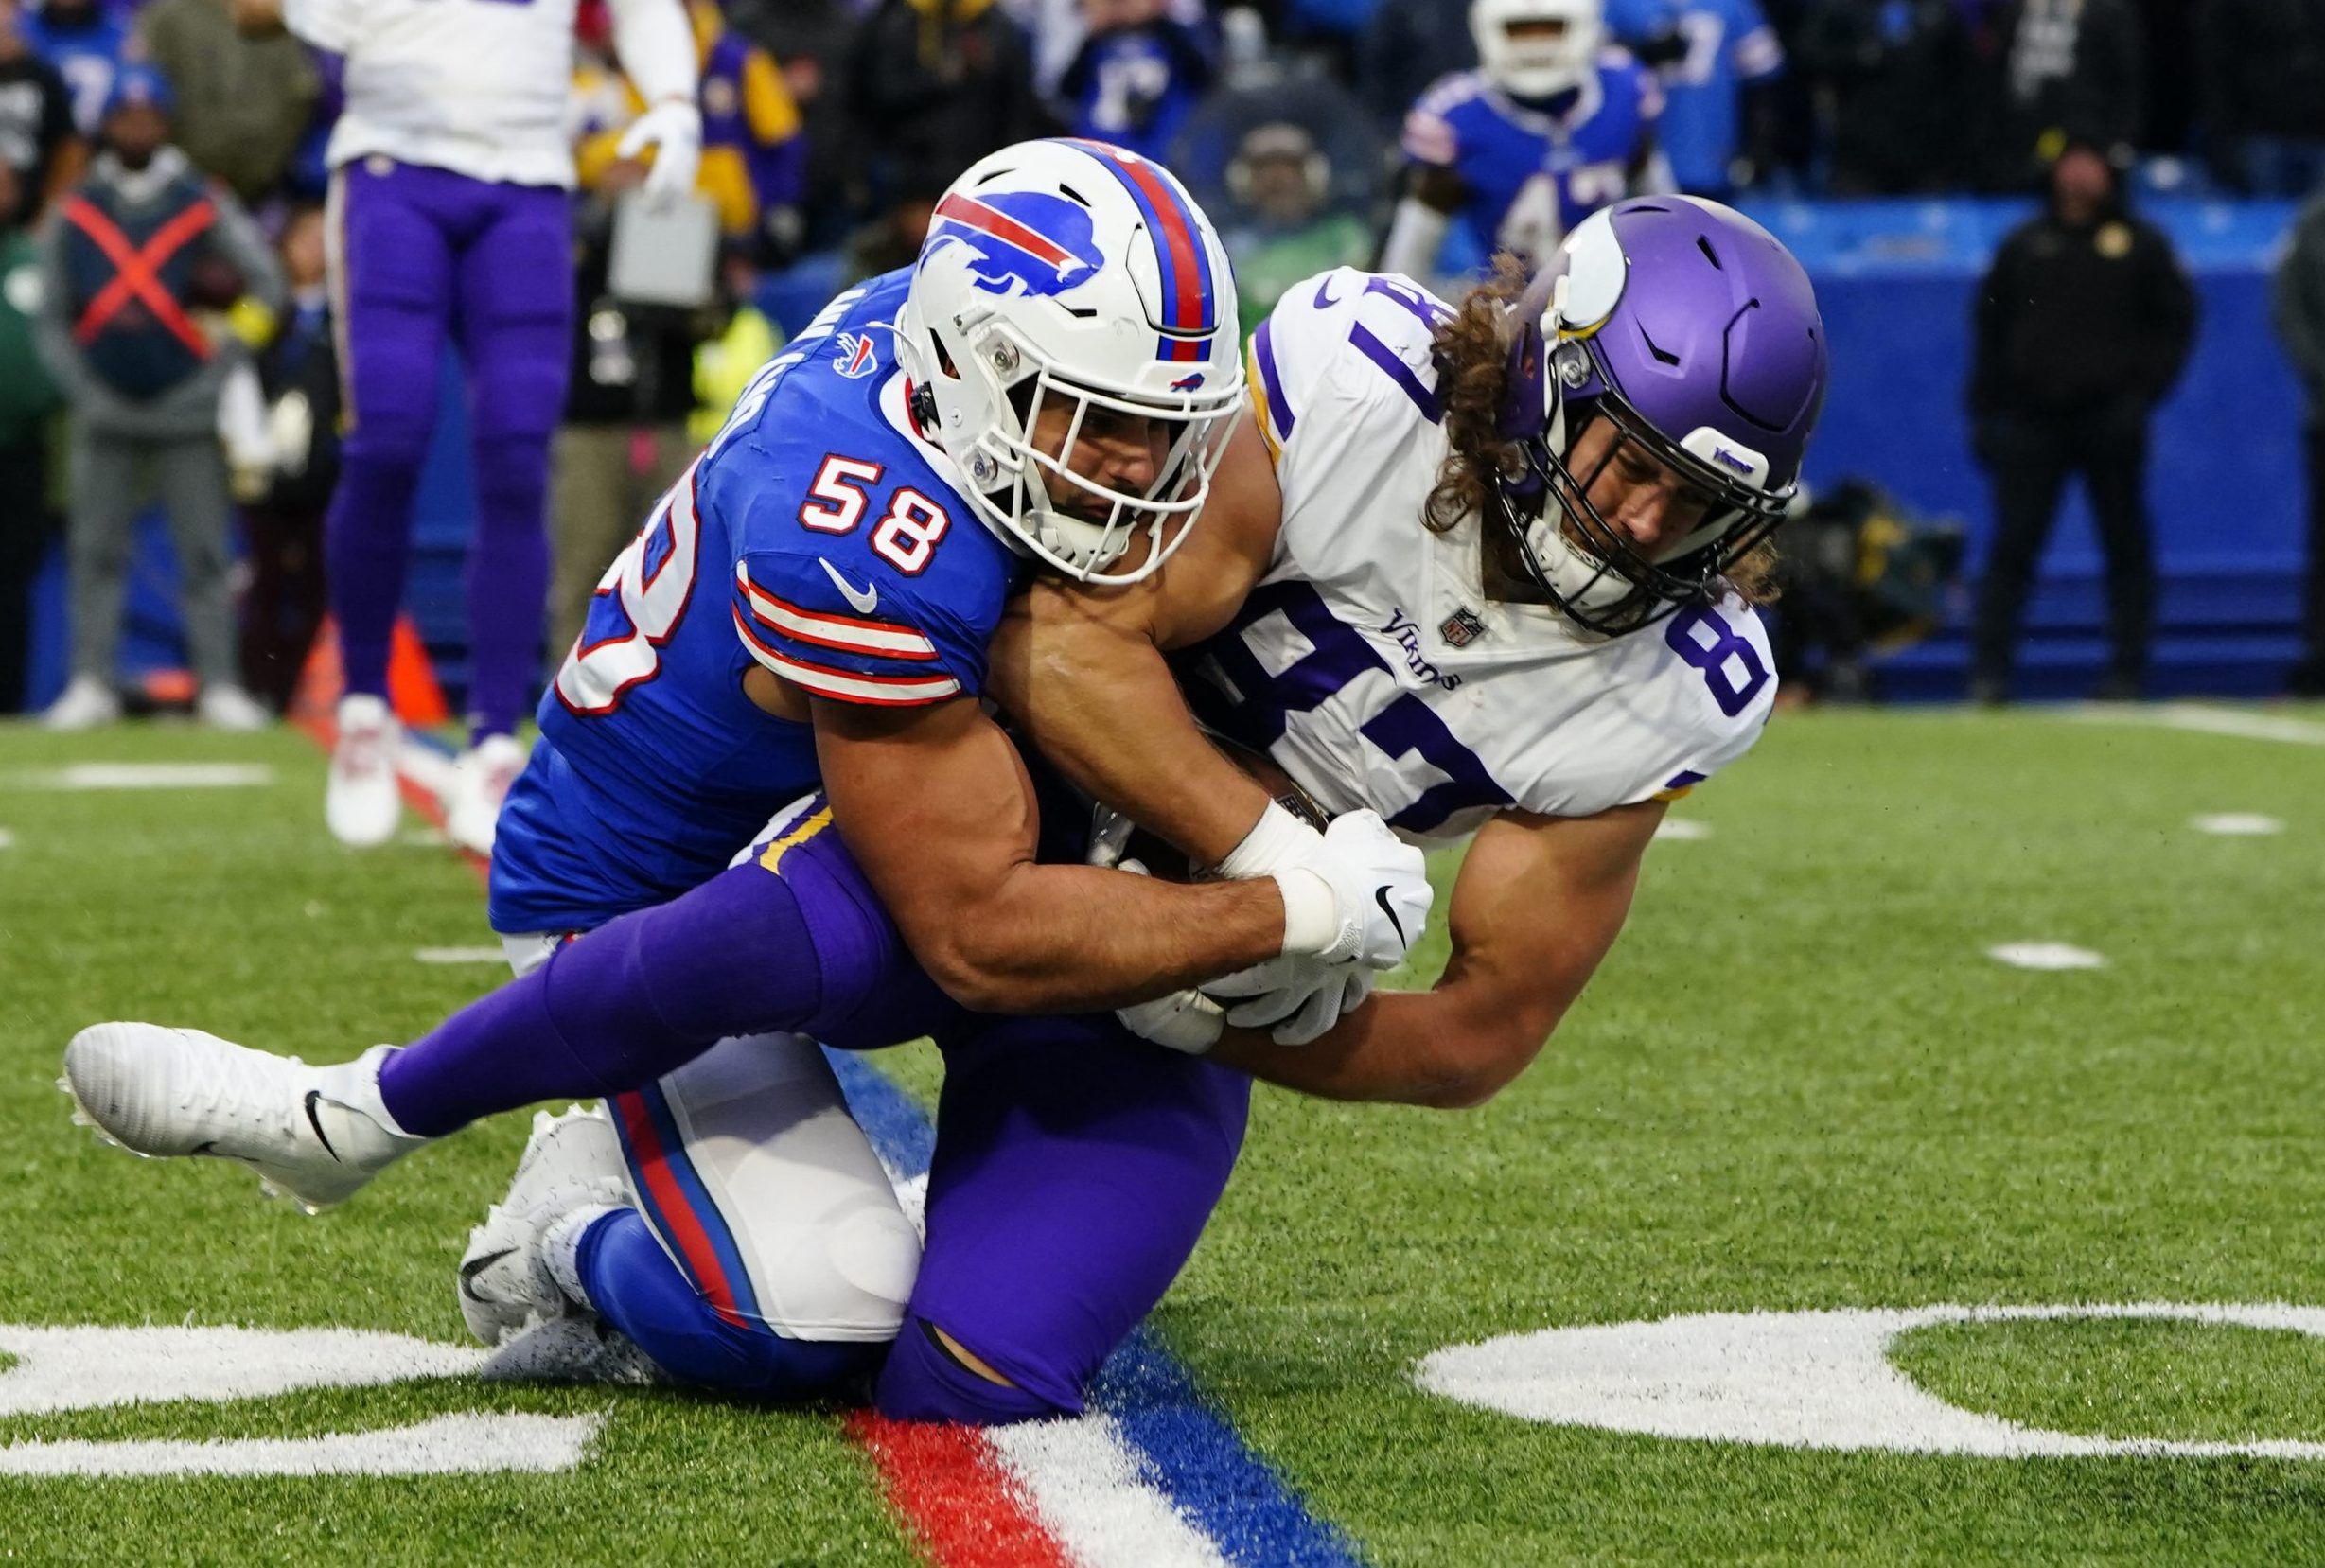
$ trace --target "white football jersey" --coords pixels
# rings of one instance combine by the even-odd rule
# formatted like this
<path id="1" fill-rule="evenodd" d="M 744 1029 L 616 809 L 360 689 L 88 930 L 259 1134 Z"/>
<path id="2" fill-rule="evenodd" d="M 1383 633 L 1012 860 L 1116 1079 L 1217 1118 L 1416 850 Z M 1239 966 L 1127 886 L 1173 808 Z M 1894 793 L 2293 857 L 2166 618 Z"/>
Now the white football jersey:
<path id="1" fill-rule="evenodd" d="M 1423 525 L 1423 506 L 1445 453 L 1431 351 L 1433 327 L 1450 309 L 1407 279 L 1340 269 L 1293 288 L 1251 341 L 1249 380 L 1282 492 L 1282 521 L 1271 567 L 1227 630 L 1180 658 L 1194 709 L 1222 732 L 1265 750 L 1332 813 L 1370 806 L 1413 839 L 1437 843 L 1468 835 L 1501 809 L 1575 818 L 1686 789 L 1744 753 L 1765 727 L 1777 685 L 1764 626 L 1741 600 L 1692 608 L 1622 638 L 1587 633 L 1546 606 L 1494 602 L 1481 591 L 1478 519 L 1438 535 Z"/>
<path id="2" fill-rule="evenodd" d="M 291 30 L 312 44 L 345 55 L 345 103 L 326 153 L 331 168 L 371 155 L 449 170 L 481 180 L 569 187 L 575 182 L 565 116 L 572 75 L 575 0 L 286 0 L 285 20 Z"/>

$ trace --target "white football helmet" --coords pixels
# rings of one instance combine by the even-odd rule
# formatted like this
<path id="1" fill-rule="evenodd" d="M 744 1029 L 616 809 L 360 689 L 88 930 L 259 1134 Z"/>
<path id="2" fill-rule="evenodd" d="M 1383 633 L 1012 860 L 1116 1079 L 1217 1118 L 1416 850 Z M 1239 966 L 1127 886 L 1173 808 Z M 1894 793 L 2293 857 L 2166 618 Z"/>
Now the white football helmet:
<path id="1" fill-rule="evenodd" d="M 1208 220 L 1172 176 L 1154 162 L 1098 141 L 1049 139 L 1014 144 L 974 164 L 939 201 L 894 331 L 899 359 L 913 383 L 913 416 L 960 467 L 971 503 L 1005 542 L 1074 578 L 1131 582 L 1152 573 L 1184 538 L 1203 503 L 1243 397 L 1236 294 L 1228 259 Z M 1170 437 L 1151 482 L 1135 493 L 1074 472 L 1074 450 L 1087 422 L 1116 425 L 1124 417 L 1156 421 Z M 1063 438 L 1054 452 L 1038 449 L 1032 436 L 1045 413 L 1063 408 Z M 1144 532 L 1149 548 L 1120 570 L 1111 571 Z"/>
<path id="2" fill-rule="evenodd" d="M 1532 99 L 1547 97 L 1579 85 L 1594 67 L 1604 35 L 1601 0 L 1471 0 L 1470 24 L 1482 69 L 1489 80 L 1512 97 Z"/>

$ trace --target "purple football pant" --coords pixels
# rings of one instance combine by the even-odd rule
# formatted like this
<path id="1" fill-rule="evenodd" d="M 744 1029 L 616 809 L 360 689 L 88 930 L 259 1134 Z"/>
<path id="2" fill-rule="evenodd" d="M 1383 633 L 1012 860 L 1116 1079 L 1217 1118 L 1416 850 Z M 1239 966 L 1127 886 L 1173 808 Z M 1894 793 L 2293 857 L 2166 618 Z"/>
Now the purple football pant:
<path id="1" fill-rule="evenodd" d="M 1084 1390 L 1109 1354 L 1154 1307 L 1184 1265 L 1224 1189 L 1243 1137 L 1251 1081 L 1240 1073 L 1139 1041 L 1109 1016 L 980 1020 L 942 1042 L 946 1066 L 927 1195 L 925 1249 L 902 1330 L 875 1385 L 875 1407 L 889 1418 L 993 1424 L 1081 1412 Z M 951 1352 L 945 1337 L 1009 1382 L 994 1383 Z"/>
<path id="2" fill-rule="evenodd" d="M 549 444 L 565 404 L 572 308 L 570 197 L 563 189 L 484 182 L 432 167 L 367 157 L 336 170 L 330 186 L 332 255 L 348 397 L 342 471 L 326 524 L 329 605 L 338 624 L 347 692 L 384 696 L 393 624 L 402 601 L 417 482 L 435 422 L 445 344 L 456 343 L 467 375 L 477 515 L 467 572 L 471 723 L 477 735 L 510 731 L 521 715 L 538 665 L 549 573 L 544 513 Z"/>
<path id="3" fill-rule="evenodd" d="M 921 971 L 835 831 L 734 867 L 672 903 L 626 915 L 560 948 L 547 963 L 468 1008 L 387 1063 L 380 1083 L 387 1108 L 410 1131 L 432 1135 L 545 1098 L 602 1096 L 652 1102 L 656 1153 L 642 1159 L 634 1130 L 625 1131 L 636 1186 L 648 1202 L 593 1225 L 579 1254 L 587 1293 L 608 1320 L 677 1377 L 747 1395 L 790 1398 L 842 1391 L 867 1363 L 773 1305 L 790 1288 L 817 1295 L 780 1262 L 846 1271 L 861 1242 L 813 1235 L 800 1246 L 796 1216 L 756 1217 L 741 1172 L 763 1161 L 696 1142 L 664 1107 L 684 1101 L 695 1058 L 787 1031 L 858 1048 L 935 1033 L 947 1065 L 926 1199 L 926 1242 L 875 1389 L 876 1407 L 891 1417 L 989 1424 L 1075 1412 L 1098 1366 L 1160 1297 L 1190 1254 L 1240 1152 L 1250 1087 L 1242 1075 L 1136 1040 L 1109 1017 L 985 1019 L 957 1010 Z M 766 1160 L 829 1101 L 804 1079 L 798 1106 L 766 1106 Z M 876 1171 L 858 1178 L 867 1201 L 891 1201 Z M 995 1382 L 947 1347 L 945 1339 L 1006 1381 Z M 859 1297 L 847 1334 L 868 1332 Z"/>

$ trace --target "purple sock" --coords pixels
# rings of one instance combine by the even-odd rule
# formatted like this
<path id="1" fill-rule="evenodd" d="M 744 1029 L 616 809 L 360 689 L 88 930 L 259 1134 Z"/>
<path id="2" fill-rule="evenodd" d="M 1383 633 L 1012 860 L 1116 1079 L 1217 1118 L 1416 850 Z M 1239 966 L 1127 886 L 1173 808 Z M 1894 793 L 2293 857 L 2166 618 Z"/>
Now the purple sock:
<path id="1" fill-rule="evenodd" d="M 478 518 L 466 569 L 470 665 L 468 706 L 473 739 L 512 731 L 525 708 L 539 663 L 550 567 L 543 511 L 547 457 L 543 442 L 519 436 L 478 442 Z"/>
<path id="2" fill-rule="evenodd" d="M 330 605 L 340 638 L 345 692 L 385 697 L 392 634 L 401 602 L 408 557 L 413 502 L 419 475 L 419 456 L 365 451 L 352 441 L 343 454 L 342 471 L 326 518 L 326 565 Z"/>
<path id="3" fill-rule="evenodd" d="M 725 1036 L 809 1028 L 824 994 L 822 953 L 786 879 L 747 865 L 668 904 L 631 913 L 561 948 L 542 966 L 472 1004 L 382 1065 L 380 1089 L 387 1110 L 407 1132 L 438 1137 L 483 1117 L 547 1099 L 601 1097 L 639 1087 L 682 1065 Z"/>

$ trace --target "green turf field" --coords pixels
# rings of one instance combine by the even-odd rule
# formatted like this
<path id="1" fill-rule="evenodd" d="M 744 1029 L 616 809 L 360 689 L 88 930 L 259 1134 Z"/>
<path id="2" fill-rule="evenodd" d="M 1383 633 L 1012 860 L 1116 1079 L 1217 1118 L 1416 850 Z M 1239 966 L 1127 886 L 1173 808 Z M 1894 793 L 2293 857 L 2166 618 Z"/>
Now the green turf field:
<path id="1" fill-rule="evenodd" d="M 1657 844 L 1631 928 L 1569 1023 L 1516 1087 L 1475 1113 L 1345 1109 L 1262 1094 L 1242 1173 L 1156 1327 L 1254 1446 L 1374 1561 L 1453 1565 L 1589 1559 L 2295 1560 L 2325 1559 L 2325 1462 L 2246 1458 L 1961 1458 L 1702 1443 L 1522 1421 L 1419 1391 L 1411 1369 L 1432 1350 L 1510 1333 L 1691 1313 L 1965 1303 L 2325 1302 L 2325 748 L 2015 712 L 1788 714 L 1750 760 L 1676 808 L 1709 836 Z M 476 879 L 440 847 L 341 852 L 321 828 L 321 757 L 291 732 L 244 739 L 158 726 L 68 738 L 0 732 L 0 1323 L 357 1328 L 457 1342 L 451 1265 L 524 1138 L 520 1119 L 469 1132 L 321 1220 L 262 1202 L 240 1169 L 135 1162 L 70 1125 L 51 1080 L 73 1030 L 115 1015 L 184 1023 L 319 1060 L 414 1034 L 500 978 L 491 965 L 421 965 L 415 949 L 487 945 Z M 608 1413 L 590 1460 L 571 1474 L 467 1478 L 0 1480 L 0 1552 L 24 1561 L 439 1560 L 911 1561 L 863 1457 L 829 1413 L 769 1413 L 656 1392 L 491 1387 L 443 1378 L 368 1390 L 0 1418 L 0 1441 L 281 1436 L 361 1430 L 466 1410 Z M 1899 1339 L 1893 1359 L 1931 1394 L 2030 1427 L 2122 1437 L 2325 1440 L 2325 1341 L 2235 1327 L 2120 1321 L 1942 1324 Z M 75 792 L 47 787 L 66 763 L 264 763 L 266 787 Z M 1984 950 L 2007 942 L 2065 942 L 2105 956 L 2105 968 L 2047 972 L 2003 967 Z M 2207 836 L 2190 819 L 2228 811 L 2281 819 L 2273 837 Z M 894 1052 L 896 1075 L 925 1093 L 931 1061 Z M 2279 710 L 2325 732 L 2325 712 Z"/>

